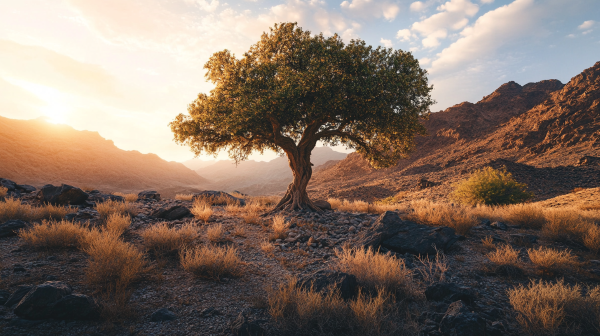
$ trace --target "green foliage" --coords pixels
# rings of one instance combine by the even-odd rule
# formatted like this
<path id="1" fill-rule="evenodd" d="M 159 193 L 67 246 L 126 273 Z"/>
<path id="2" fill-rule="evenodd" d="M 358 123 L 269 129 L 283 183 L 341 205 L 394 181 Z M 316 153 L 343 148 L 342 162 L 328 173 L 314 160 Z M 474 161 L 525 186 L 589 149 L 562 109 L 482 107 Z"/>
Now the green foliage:
<path id="1" fill-rule="evenodd" d="M 268 149 L 286 153 L 290 159 L 309 156 L 318 140 L 331 145 L 343 144 L 358 151 L 375 167 L 386 167 L 394 164 L 414 147 L 414 134 L 426 134 L 420 119 L 427 116 L 430 105 L 434 103 L 429 94 L 432 89 L 427 83 L 426 73 L 410 52 L 367 46 L 363 40 L 352 40 L 346 46 L 338 35 L 325 38 L 323 34 L 313 35 L 308 31 L 304 31 L 294 23 L 281 23 L 271 29 L 239 59 L 227 50 L 215 53 L 205 65 L 206 76 L 216 87 L 208 94 L 201 93 L 188 107 L 188 115 L 180 114 L 170 124 L 176 142 L 190 146 L 195 154 L 214 154 L 225 149 L 236 162 L 244 160 L 254 151 L 262 152 Z"/>
<path id="2" fill-rule="evenodd" d="M 527 186 L 514 180 L 511 173 L 507 172 L 506 169 L 498 170 L 488 167 L 475 171 L 469 178 L 462 181 L 457 184 L 452 196 L 456 200 L 462 203 L 474 205 L 478 204 L 493 205 L 503 205 L 521 203 L 532 199 L 534 195 L 526 190 Z"/>

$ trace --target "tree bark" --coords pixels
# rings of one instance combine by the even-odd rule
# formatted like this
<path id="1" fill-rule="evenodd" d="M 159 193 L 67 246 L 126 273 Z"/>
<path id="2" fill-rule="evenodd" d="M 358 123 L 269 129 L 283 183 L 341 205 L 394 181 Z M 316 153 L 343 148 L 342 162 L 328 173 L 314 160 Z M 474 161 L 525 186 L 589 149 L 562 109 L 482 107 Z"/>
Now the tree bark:
<path id="1" fill-rule="evenodd" d="M 300 210 L 305 209 L 309 209 L 314 211 L 321 212 L 321 209 L 314 205 L 308 196 L 306 189 L 311 178 L 312 174 L 312 165 L 310 161 L 310 155 L 313 148 L 299 148 L 295 151 L 286 151 L 288 158 L 289 164 L 293 174 L 293 181 L 290 183 L 284 196 L 271 212 Z"/>

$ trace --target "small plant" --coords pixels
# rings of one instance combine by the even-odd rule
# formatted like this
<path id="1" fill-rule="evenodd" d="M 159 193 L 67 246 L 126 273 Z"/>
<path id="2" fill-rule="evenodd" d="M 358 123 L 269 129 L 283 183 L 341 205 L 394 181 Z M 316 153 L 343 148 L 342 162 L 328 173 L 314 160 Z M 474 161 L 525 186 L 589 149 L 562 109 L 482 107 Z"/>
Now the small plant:
<path id="1" fill-rule="evenodd" d="M 200 199 L 196 199 L 193 204 L 191 210 L 192 214 L 198 219 L 203 220 L 206 224 L 210 218 L 213 214 L 213 211 L 211 205 L 205 201 L 204 201 Z"/>
<path id="2" fill-rule="evenodd" d="M 227 241 L 225 237 L 225 230 L 221 223 L 215 224 L 208 227 L 207 227 L 206 231 L 206 235 L 208 240 L 213 243 L 219 243 Z"/>
<path id="3" fill-rule="evenodd" d="M 263 241 L 260 246 L 261 250 L 265 253 L 269 255 L 272 255 L 275 247 L 274 246 L 273 244 L 267 241 Z"/>
<path id="4" fill-rule="evenodd" d="M 249 211 L 242 215 L 242 217 L 245 223 L 247 224 L 251 224 L 256 225 L 260 223 L 260 218 L 257 212 L 251 211 Z"/>
<path id="5" fill-rule="evenodd" d="M 112 195 L 120 196 L 124 198 L 125 202 L 136 202 L 138 199 L 138 195 L 134 193 L 128 193 L 116 192 Z"/>
<path id="6" fill-rule="evenodd" d="M 8 188 L 4 187 L 0 187 L 0 199 L 4 198 L 6 196 L 8 192 Z"/>
<path id="7" fill-rule="evenodd" d="M 492 236 L 486 236 L 485 238 L 481 239 L 482 244 L 485 249 L 492 250 L 496 249 L 496 247 L 494 243 L 493 244 L 493 240 Z"/>
<path id="8" fill-rule="evenodd" d="M 30 228 L 20 230 L 17 235 L 28 245 L 36 249 L 60 249 L 71 248 L 80 246 L 80 241 L 85 237 L 87 229 L 73 222 L 63 220 L 59 222 L 49 221 L 44 220 L 41 224 L 37 224 Z"/>
<path id="9" fill-rule="evenodd" d="M 410 203 L 410 205 L 413 211 L 408 217 L 413 220 L 425 224 L 435 226 L 447 226 L 453 228 L 458 234 L 467 234 L 473 226 L 477 224 L 476 218 L 466 207 L 458 205 L 454 205 L 446 203 L 429 201 L 430 200 L 417 200 Z"/>
<path id="10" fill-rule="evenodd" d="M 533 229 L 541 229 L 546 222 L 546 218 L 543 207 L 537 204 L 517 204 L 505 207 L 500 210 L 502 216 L 504 220 L 514 225 L 518 225 L 524 228 Z"/>
<path id="11" fill-rule="evenodd" d="M 96 204 L 96 209 L 100 215 L 101 220 L 106 221 L 112 214 L 116 213 L 122 215 L 127 215 L 132 217 L 137 215 L 137 210 L 133 204 L 128 202 L 123 202 L 108 200 L 102 203 Z"/>
<path id="12" fill-rule="evenodd" d="M 246 231 L 245 227 L 240 225 L 236 225 L 233 230 L 232 233 L 233 236 L 240 237 L 246 237 Z"/>
<path id="13" fill-rule="evenodd" d="M 194 240 L 198 238 L 199 234 L 199 228 L 189 222 L 178 229 L 168 227 L 167 223 L 161 222 L 144 230 L 141 234 L 144 246 L 158 255 L 167 255 L 192 245 Z"/>
<path id="14" fill-rule="evenodd" d="M 507 172 L 506 169 L 498 170 L 488 167 L 473 172 L 469 178 L 458 183 L 452 195 L 453 198 L 462 203 L 473 205 L 481 204 L 490 205 L 504 205 L 520 203 L 530 200 L 534 197 L 533 193 L 527 191 L 525 184 L 515 181 L 511 173 Z"/>
<path id="15" fill-rule="evenodd" d="M 443 282 L 445 279 L 445 274 L 448 270 L 448 266 L 446 258 L 443 254 L 436 250 L 435 258 L 431 258 L 427 256 L 417 256 L 417 260 L 419 261 L 420 265 L 418 268 L 419 273 L 422 275 L 424 281 L 429 284 L 432 284 L 436 282 Z"/>
<path id="16" fill-rule="evenodd" d="M 113 213 L 106 219 L 106 230 L 118 236 L 124 233 L 126 229 L 130 226 L 131 222 L 131 218 L 127 215 L 123 215 L 118 213 Z"/>
<path id="17" fill-rule="evenodd" d="M 510 245 L 507 244 L 497 247 L 495 251 L 491 252 L 486 255 L 488 259 L 497 265 L 505 265 L 516 266 L 520 263 L 519 258 L 519 252 L 512 248 Z"/>
<path id="18" fill-rule="evenodd" d="M 207 245 L 194 248 L 195 249 L 185 249 L 180 252 L 180 261 L 183 268 L 187 271 L 192 273 L 196 276 L 204 278 L 219 279 L 224 276 L 237 277 L 242 275 L 242 262 L 237 253 L 237 250 L 233 247 L 220 247 Z"/>
<path id="19" fill-rule="evenodd" d="M 359 284 L 368 289 L 374 291 L 379 289 L 403 297 L 413 297 L 415 292 L 412 276 L 412 272 L 406 267 L 403 259 L 399 259 L 389 254 L 381 254 L 375 251 L 371 248 L 367 249 L 347 249 L 337 250 L 336 254 L 339 259 L 338 264 L 338 268 L 342 271 L 355 275 Z"/>
<path id="20" fill-rule="evenodd" d="M 551 272 L 564 271 L 575 267 L 578 263 L 576 257 L 567 250 L 560 251 L 550 248 L 546 248 L 541 246 L 537 249 L 528 249 L 528 254 L 531 261 L 537 266 L 543 269 Z"/>
<path id="21" fill-rule="evenodd" d="M 561 209 L 548 209 L 546 212 L 546 222 L 542 230 L 543 234 L 550 239 L 558 241 L 575 241 L 582 243 L 589 230 L 594 226 L 593 221 L 598 219 L 597 218 L 585 216 L 581 211 L 573 208 L 565 208 Z"/>
<path id="22" fill-rule="evenodd" d="M 600 250 L 600 227 L 597 225 L 591 225 L 586 236 L 585 236 L 583 241 L 585 246 L 590 250 L 595 253 L 597 254 Z"/>
<path id="23" fill-rule="evenodd" d="M 52 219 L 57 220 L 64 218 L 66 214 L 74 212 L 76 211 L 68 207 L 55 206 L 50 204 L 47 204 L 37 207 L 32 206 L 28 204 L 22 204 L 19 199 L 11 198 L 6 198 L 4 202 L 0 202 L 0 223 L 6 221 L 16 219 L 28 221 L 37 221 L 45 219 L 48 220 Z"/>
<path id="24" fill-rule="evenodd" d="M 176 194 L 175 198 L 176 200 L 191 201 L 193 199 L 194 195 L 195 194 Z"/>
<path id="25" fill-rule="evenodd" d="M 285 218 L 283 216 L 279 215 L 278 216 L 274 216 L 272 220 L 273 220 L 272 227 L 273 233 L 270 237 L 270 240 L 283 239 L 287 237 L 287 231 L 290 225 L 290 223 L 285 222 Z"/>

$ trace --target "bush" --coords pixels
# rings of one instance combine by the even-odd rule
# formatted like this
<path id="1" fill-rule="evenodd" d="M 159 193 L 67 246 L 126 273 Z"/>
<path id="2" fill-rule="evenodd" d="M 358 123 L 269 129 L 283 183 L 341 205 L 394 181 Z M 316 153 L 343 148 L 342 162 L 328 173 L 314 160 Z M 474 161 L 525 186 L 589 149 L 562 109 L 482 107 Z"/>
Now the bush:
<path id="1" fill-rule="evenodd" d="M 572 255 L 568 250 L 561 251 L 550 248 L 545 248 L 541 246 L 537 249 L 528 249 L 528 254 L 530 259 L 534 264 L 543 269 L 551 272 L 564 271 L 575 267 L 578 263 L 576 256 Z"/>
<path id="2" fill-rule="evenodd" d="M 597 254 L 600 250 L 600 227 L 597 225 L 591 225 L 586 236 L 584 238 L 584 245 L 593 252 Z"/>
<path id="3" fill-rule="evenodd" d="M 414 211 L 408 215 L 408 218 L 424 224 L 436 226 L 447 226 L 453 228 L 458 234 L 465 234 L 469 232 L 471 228 L 477 224 L 476 217 L 466 207 L 458 205 L 452 205 L 447 203 L 428 201 L 430 200 L 417 200 L 410 203 L 411 206 Z"/>
<path id="4" fill-rule="evenodd" d="M 215 243 L 220 243 L 228 240 L 224 237 L 225 233 L 225 230 L 222 225 L 222 224 L 218 223 L 220 224 L 215 224 L 208 227 L 207 226 L 206 232 L 207 238 L 210 242 Z"/>
<path id="5" fill-rule="evenodd" d="M 7 195 L 8 191 L 9 190 L 5 187 L 0 187 L 0 199 L 5 197 Z"/>
<path id="6" fill-rule="evenodd" d="M 506 265 L 515 266 L 519 264 L 519 252 L 512 248 L 510 245 L 507 244 L 497 247 L 495 251 L 491 252 L 486 255 L 488 259 L 497 265 Z"/>
<path id="7" fill-rule="evenodd" d="M 475 171 L 469 178 L 458 183 L 455 188 L 452 197 L 459 202 L 471 205 L 483 204 L 488 205 L 503 205 L 521 203 L 529 200 L 534 197 L 533 193 L 527 191 L 525 184 L 515 181 L 511 174 L 505 170 L 497 170 L 490 167 L 486 167 L 482 169 Z"/>
<path id="8" fill-rule="evenodd" d="M 582 243 L 589 232 L 595 225 L 593 222 L 598 219 L 593 216 L 589 216 L 576 208 L 563 208 L 559 209 L 550 209 L 546 210 L 546 222 L 542 229 L 543 234 L 549 238 L 558 241 L 577 241 L 578 243 Z"/>
<path id="9" fill-rule="evenodd" d="M 112 195 L 120 196 L 124 198 L 125 202 L 134 202 L 138 200 L 138 195 L 134 193 L 128 193 L 116 192 Z"/>
<path id="10" fill-rule="evenodd" d="M 133 204 L 128 202 L 123 202 L 108 200 L 102 203 L 96 204 L 96 209 L 100 216 L 101 220 L 105 220 L 113 214 L 127 215 L 132 217 L 137 215 L 137 210 Z"/>
<path id="11" fill-rule="evenodd" d="M 185 249 L 180 252 L 180 261 L 183 268 L 187 271 L 192 273 L 197 277 L 214 279 L 217 280 L 224 276 L 230 276 L 234 277 L 241 276 L 242 270 L 242 262 L 237 253 L 237 250 L 233 247 L 218 247 L 209 245 L 197 247 L 193 249 Z"/>
<path id="12" fill-rule="evenodd" d="M 599 332 L 600 306 L 600 287 L 589 288 L 586 295 L 582 295 L 582 288 L 578 285 L 571 286 L 564 284 L 563 279 L 555 283 L 533 281 L 527 286 L 521 286 L 508 290 L 509 301 L 518 314 L 518 321 L 529 334 L 536 335 L 579 335 L 582 330 L 594 333 Z"/>
<path id="13" fill-rule="evenodd" d="M 106 230 L 118 236 L 124 233 L 131 223 L 131 219 L 128 215 L 124 215 L 117 213 L 113 213 L 107 218 L 106 223 Z"/>
<path id="14" fill-rule="evenodd" d="M 202 199 L 198 198 L 194 202 L 191 209 L 191 213 L 195 216 L 195 218 L 203 220 L 205 223 L 209 220 L 213 213 L 212 207 L 211 207 L 210 203 L 209 203 Z"/>
<path id="15" fill-rule="evenodd" d="M 280 215 L 273 217 L 273 222 L 272 226 L 273 234 L 268 238 L 272 241 L 278 239 L 283 239 L 287 237 L 287 231 L 290 225 L 290 223 L 286 223 L 284 217 Z"/>
<path id="16" fill-rule="evenodd" d="M 499 210 L 501 217 L 506 221 L 514 225 L 518 225 L 524 228 L 535 229 L 541 229 L 546 222 L 546 219 L 543 207 L 538 204 L 517 204 L 501 208 Z"/>
<path id="17" fill-rule="evenodd" d="M 19 199 L 7 198 L 4 202 L 0 202 L 0 222 L 16 219 L 28 221 L 36 221 L 45 219 L 48 220 L 52 219 L 57 220 L 64 218 L 66 214 L 74 212 L 76 211 L 68 207 L 55 206 L 50 204 L 43 205 L 39 207 L 35 207 L 28 204 L 22 204 Z"/>
<path id="18" fill-rule="evenodd" d="M 61 249 L 79 247 L 82 240 L 85 239 L 88 230 L 80 225 L 70 221 L 51 222 L 44 220 L 41 224 L 37 224 L 30 228 L 20 230 L 18 235 L 26 244 L 31 246 L 36 249 Z"/>
<path id="19" fill-rule="evenodd" d="M 169 228 L 167 224 L 163 222 L 145 229 L 141 234 L 144 246 L 158 255 L 167 255 L 191 245 L 195 239 L 197 239 L 199 235 L 199 228 L 190 223 L 186 224 L 179 228 Z"/>

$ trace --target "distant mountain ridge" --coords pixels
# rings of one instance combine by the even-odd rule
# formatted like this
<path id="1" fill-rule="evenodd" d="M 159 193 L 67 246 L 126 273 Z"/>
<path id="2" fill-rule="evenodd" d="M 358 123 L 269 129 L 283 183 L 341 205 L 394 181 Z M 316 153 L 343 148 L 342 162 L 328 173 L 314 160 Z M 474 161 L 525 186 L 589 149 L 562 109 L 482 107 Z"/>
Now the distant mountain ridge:
<path id="1" fill-rule="evenodd" d="M 18 120 L 0 117 L 0 177 L 11 179 L 19 183 L 25 183 L 39 186 L 48 183 L 58 184 L 64 183 L 82 187 L 93 187 L 109 192 L 115 191 L 134 192 L 146 189 L 153 189 L 172 194 L 177 191 L 184 191 L 188 189 L 200 190 L 208 181 L 180 163 L 166 161 L 154 154 L 145 154 L 135 151 L 127 151 L 117 148 L 112 141 L 102 138 L 97 132 L 79 131 L 67 125 L 55 125 L 40 119 L 32 120 Z"/>

